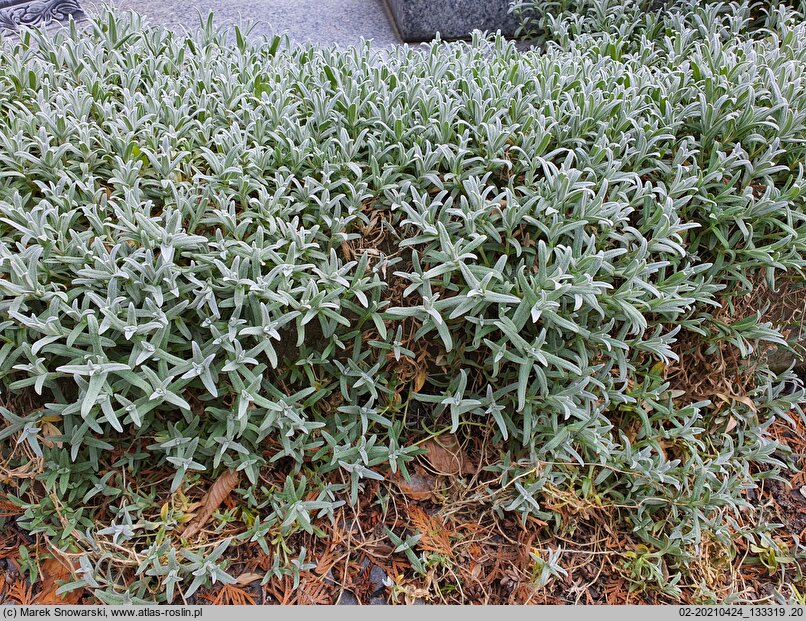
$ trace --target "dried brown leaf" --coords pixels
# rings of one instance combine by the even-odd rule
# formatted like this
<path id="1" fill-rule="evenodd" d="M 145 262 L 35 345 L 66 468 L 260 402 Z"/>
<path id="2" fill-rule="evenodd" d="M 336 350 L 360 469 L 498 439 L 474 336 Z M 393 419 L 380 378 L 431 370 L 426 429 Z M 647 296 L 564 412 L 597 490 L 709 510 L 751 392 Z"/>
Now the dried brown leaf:
<path id="1" fill-rule="evenodd" d="M 749 397 L 745 396 L 737 396 L 733 399 L 747 406 L 754 413 L 758 411 L 756 406 L 754 402 Z"/>
<path id="2" fill-rule="evenodd" d="M 261 581 L 263 579 L 263 575 L 258 574 L 254 573 L 243 573 L 236 578 L 235 585 L 245 585 L 250 584 L 257 581 Z"/>
<path id="3" fill-rule="evenodd" d="M 420 366 L 422 367 L 418 368 L 414 383 L 414 392 L 417 393 L 423 388 L 426 382 L 427 378 L 427 368 Z"/>
<path id="4" fill-rule="evenodd" d="M 347 261 L 351 260 L 353 254 L 352 250 L 350 246 L 346 241 L 341 241 L 341 249 L 344 256 Z"/>
<path id="5" fill-rule="evenodd" d="M 40 605 L 76 605 L 82 596 L 82 590 L 78 589 L 59 595 L 56 592 L 63 584 L 72 580 L 72 571 L 66 560 L 48 559 L 41 563 L 40 567 L 42 579 L 42 587 L 39 593 L 33 602 Z"/>
<path id="6" fill-rule="evenodd" d="M 415 473 L 411 474 L 410 481 L 407 481 L 400 476 L 396 481 L 399 489 L 408 497 L 414 500 L 426 500 L 431 498 L 434 488 L 434 478 L 427 475 Z"/>
<path id="7" fill-rule="evenodd" d="M 61 431 L 56 426 L 49 422 L 44 422 L 40 424 L 42 436 L 42 441 L 45 446 L 52 449 L 55 445 L 58 448 L 62 448 L 62 442 L 56 441 L 52 441 L 50 438 L 61 435 Z"/>
<path id="8" fill-rule="evenodd" d="M 730 416 L 727 423 L 725 432 L 728 433 L 737 427 L 738 422 L 737 421 L 734 416 Z"/>
<path id="9" fill-rule="evenodd" d="M 427 451 L 426 458 L 437 472 L 444 475 L 473 474 L 475 469 L 469 461 L 456 436 L 446 433 L 423 443 L 422 447 Z"/>
<path id="10" fill-rule="evenodd" d="M 237 485 L 239 481 L 239 472 L 228 470 L 221 475 L 210 488 L 208 492 L 202 500 L 200 510 L 194 519 L 188 524 L 183 533 L 183 537 L 189 538 L 194 536 L 199 533 L 209 519 L 224 501 L 231 492 Z"/>
<path id="11" fill-rule="evenodd" d="M 714 394 L 719 398 L 719 399 L 728 404 L 732 403 L 731 402 L 730 398 L 726 395 L 722 393 L 718 392 Z"/>

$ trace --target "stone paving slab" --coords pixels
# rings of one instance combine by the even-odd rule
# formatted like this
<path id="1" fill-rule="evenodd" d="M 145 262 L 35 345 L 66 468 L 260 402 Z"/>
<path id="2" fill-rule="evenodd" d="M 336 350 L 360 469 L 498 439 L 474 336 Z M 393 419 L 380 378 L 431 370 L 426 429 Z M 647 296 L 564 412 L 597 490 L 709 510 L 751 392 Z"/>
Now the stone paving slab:
<path id="1" fill-rule="evenodd" d="M 384 0 L 110 0 L 109 4 L 120 9 L 133 10 L 142 15 L 151 23 L 163 25 L 176 30 L 196 28 L 200 24 L 199 14 L 206 18 L 210 10 L 214 12 L 218 25 L 238 24 L 241 19 L 257 23 L 251 34 L 258 36 L 285 33 L 295 42 L 313 42 L 346 46 L 360 44 L 362 38 L 373 40 L 374 46 L 381 47 L 399 43 L 400 39 L 389 17 Z M 104 3 L 98 0 L 80 0 L 88 13 L 96 12 Z"/>

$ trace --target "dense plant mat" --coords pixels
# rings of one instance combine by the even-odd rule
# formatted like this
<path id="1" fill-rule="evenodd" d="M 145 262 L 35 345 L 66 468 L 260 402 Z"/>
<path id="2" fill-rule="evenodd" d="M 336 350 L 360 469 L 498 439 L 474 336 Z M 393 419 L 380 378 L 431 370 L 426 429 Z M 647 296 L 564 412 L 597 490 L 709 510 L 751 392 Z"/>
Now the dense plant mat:
<path id="1" fill-rule="evenodd" d="M 643 40 L 666 36 L 671 30 L 678 31 L 701 26 L 711 28 L 706 20 L 724 13 L 725 3 L 714 0 L 513 0 L 509 10 L 517 16 L 519 23 L 517 34 L 535 44 L 565 47 L 575 46 L 588 37 L 615 44 L 615 49 L 638 51 Z M 742 11 L 734 12 L 732 18 L 720 24 L 735 33 L 739 29 L 744 35 L 763 34 L 769 25 L 768 19 L 782 8 L 791 11 L 797 10 L 802 18 L 806 3 L 802 0 L 749 0 Z"/>
<path id="2" fill-rule="evenodd" d="M 383 596 L 395 601 L 799 601 L 803 592 L 802 500 L 787 484 L 802 482 L 803 388 L 794 372 L 770 372 L 762 356 L 770 345 L 787 346 L 777 325 L 803 308 L 806 27 L 797 13 L 778 7 L 747 30 L 748 5 L 708 5 L 655 15 L 651 31 L 583 36 L 524 53 L 500 39 L 387 50 L 292 47 L 280 37 L 254 44 L 243 31 L 218 32 L 210 19 L 192 37 L 142 25 L 138 17 L 102 14 L 83 31 L 26 35 L 0 45 L 0 346 L 2 506 L 5 598 L 116 602 L 329 602 L 346 588 L 365 598 L 373 562 L 384 570 Z"/>

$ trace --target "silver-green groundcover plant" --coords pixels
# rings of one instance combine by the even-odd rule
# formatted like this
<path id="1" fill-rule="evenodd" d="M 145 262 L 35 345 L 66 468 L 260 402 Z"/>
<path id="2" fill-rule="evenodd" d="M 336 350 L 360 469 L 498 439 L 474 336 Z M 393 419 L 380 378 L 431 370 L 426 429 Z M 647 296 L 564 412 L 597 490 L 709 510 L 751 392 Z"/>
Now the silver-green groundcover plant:
<path id="1" fill-rule="evenodd" d="M 580 45 L 582 38 L 598 39 L 611 47 L 606 51 L 611 56 L 628 50 L 639 53 L 641 43 L 647 39 L 654 40 L 667 35 L 672 31 L 679 32 L 688 28 L 691 36 L 701 27 L 710 30 L 708 20 L 724 12 L 725 3 L 712 0 L 512 0 L 510 10 L 520 22 L 516 33 L 534 44 L 564 47 Z M 745 34 L 766 30 L 769 17 L 782 8 L 789 11 L 797 9 L 802 17 L 806 4 L 803 0 L 751 0 L 743 4 L 742 10 L 734 13 L 730 24 L 721 23 L 735 32 L 738 27 Z"/>
<path id="2" fill-rule="evenodd" d="M 729 342 L 749 355 L 763 342 L 783 343 L 780 333 L 754 315 L 726 326 L 711 316 L 723 295 L 802 274 L 806 246 L 804 156 L 806 137 L 806 28 L 797 14 L 777 9 L 751 37 L 742 28 L 747 5 L 716 5 L 657 17 L 655 36 L 625 49 L 613 33 L 522 54 L 501 39 L 388 50 L 291 47 L 279 37 L 255 45 L 239 29 L 231 42 L 208 21 L 194 37 L 143 26 L 137 17 L 102 14 L 83 32 L 25 35 L 0 47 L 0 378 L 5 399 L 2 456 L 23 460 L 23 448 L 45 459 L 40 505 L 25 500 L 35 482 L 22 481 L 12 497 L 26 509 L 18 523 L 62 547 L 84 551 L 79 582 L 107 602 L 170 600 L 232 577 L 226 570 L 226 540 L 212 552 L 182 547 L 179 524 L 163 511 L 154 487 L 134 484 L 143 469 L 171 468 L 171 491 L 229 468 L 243 472 L 239 501 L 252 515 L 240 540 L 258 542 L 274 561 L 266 577 L 298 576 L 313 566 L 304 549 L 293 554 L 286 542 L 296 531 L 322 533 L 316 523 L 358 498 L 365 481 L 407 471 L 421 426 L 460 434 L 486 427 L 499 455 L 489 499 L 498 511 L 534 515 L 559 529 L 561 517 L 541 508 L 544 490 L 563 488 L 595 502 L 619 505 L 620 520 L 646 546 L 644 579 L 671 596 L 706 538 L 730 548 L 737 535 L 776 551 L 775 524 L 737 519 L 752 510 L 743 492 L 786 465 L 787 451 L 768 434 L 772 421 L 799 415 L 803 392 L 792 372 L 777 376 L 760 366 L 751 406 L 740 400 L 720 409 L 682 397 L 657 369 L 677 359 L 676 342 L 690 332 L 716 347 Z M 424 571 L 430 558 L 416 549 L 416 532 L 391 533 L 398 546 Z M 401 370 L 422 351 L 428 380 L 417 393 Z M 273 464 L 290 469 L 284 488 L 267 488 L 260 472 Z M 112 506 L 114 522 L 98 525 L 92 518 L 100 505 Z M 540 564 L 561 576 L 560 554 Z"/>

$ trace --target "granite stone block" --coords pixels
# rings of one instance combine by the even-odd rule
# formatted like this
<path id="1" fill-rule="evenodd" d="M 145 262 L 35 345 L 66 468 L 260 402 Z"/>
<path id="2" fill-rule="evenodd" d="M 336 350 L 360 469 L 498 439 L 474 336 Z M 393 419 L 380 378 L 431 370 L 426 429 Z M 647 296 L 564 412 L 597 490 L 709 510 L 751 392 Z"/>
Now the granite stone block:
<path id="1" fill-rule="evenodd" d="M 517 27 L 517 18 L 509 12 L 510 0 L 388 0 L 390 9 L 403 40 L 409 42 L 427 41 L 433 39 L 438 32 L 443 39 L 466 39 L 474 29 L 493 32 L 499 30 L 506 36 L 513 36 Z"/>

